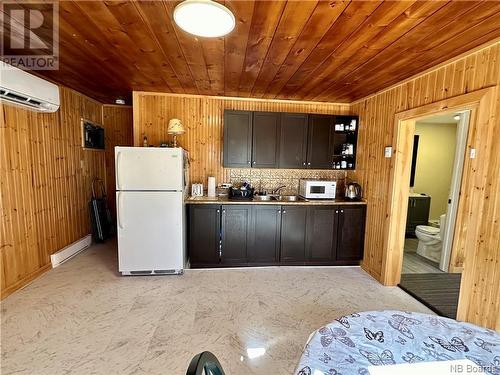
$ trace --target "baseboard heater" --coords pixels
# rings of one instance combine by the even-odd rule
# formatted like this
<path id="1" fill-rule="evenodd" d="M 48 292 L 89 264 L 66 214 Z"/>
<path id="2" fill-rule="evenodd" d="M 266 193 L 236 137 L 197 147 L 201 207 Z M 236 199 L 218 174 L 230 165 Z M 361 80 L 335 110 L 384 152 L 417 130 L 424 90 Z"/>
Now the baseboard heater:
<path id="1" fill-rule="evenodd" d="M 51 259 L 52 267 L 54 268 L 76 255 L 90 246 L 92 239 L 90 234 L 86 236 L 65 247 L 59 251 L 51 255 Z"/>

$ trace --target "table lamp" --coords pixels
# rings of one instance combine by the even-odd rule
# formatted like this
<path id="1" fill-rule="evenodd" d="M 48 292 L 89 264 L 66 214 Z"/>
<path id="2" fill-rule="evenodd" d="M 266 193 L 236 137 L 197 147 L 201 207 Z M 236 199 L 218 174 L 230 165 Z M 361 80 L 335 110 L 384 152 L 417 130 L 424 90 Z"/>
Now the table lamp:
<path id="1" fill-rule="evenodd" d="M 176 138 L 178 134 L 182 134 L 185 133 L 185 130 L 180 119 L 171 119 L 169 122 L 168 126 L 167 133 L 173 135 L 174 144 L 173 148 L 177 147 L 177 140 Z"/>

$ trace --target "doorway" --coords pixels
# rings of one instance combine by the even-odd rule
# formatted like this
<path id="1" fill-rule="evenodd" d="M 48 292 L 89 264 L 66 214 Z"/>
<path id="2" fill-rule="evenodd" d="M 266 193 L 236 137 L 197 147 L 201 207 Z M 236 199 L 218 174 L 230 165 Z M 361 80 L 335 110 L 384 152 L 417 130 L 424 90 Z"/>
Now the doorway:
<path id="1" fill-rule="evenodd" d="M 487 173 L 491 168 L 489 161 L 491 154 L 493 131 L 496 119 L 492 114 L 496 109 L 497 87 L 489 87 L 423 105 L 396 113 L 394 117 L 394 129 L 392 141 L 393 151 L 389 145 L 384 152 L 390 158 L 389 197 L 386 212 L 386 223 L 383 234 L 384 246 L 382 252 L 382 261 L 379 279 L 382 284 L 388 286 L 395 286 L 400 284 L 403 259 L 404 231 L 406 224 L 413 139 L 415 123 L 418 119 L 440 113 L 464 110 L 470 110 L 469 129 L 464 163 L 460 197 L 452 247 L 450 265 L 455 270 L 462 271 L 457 316 L 458 320 L 477 322 L 479 316 L 484 316 L 484 311 L 496 318 L 494 306 L 486 306 L 478 302 L 478 292 L 487 289 L 487 281 L 481 277 L 486 265 L 483 255 L 487 250 L 485 244 L 491 244 L 490 238 L 483 243 L 480 238 L 484 222 L 482 215 L 490 215 L 489 206 L 485 205 L 485 200 L 489 191 Z"/>
<path id="2" fill-rule="evenodd" d="M 415 121 L 414 128 L 407 215 L 406 221 L 402 271 L 400 287 L 438 313 L 449 318 L 456 318 L 461 278 L 460 273 L 449 273 L 449 271 L 457 271 L 457 267 L 450 267 L 450 260 L 452 256 L 453 243 L 467 139 L 469 125 L 470 111 L 462 111 L 445 112 L 423 117 Z"/>

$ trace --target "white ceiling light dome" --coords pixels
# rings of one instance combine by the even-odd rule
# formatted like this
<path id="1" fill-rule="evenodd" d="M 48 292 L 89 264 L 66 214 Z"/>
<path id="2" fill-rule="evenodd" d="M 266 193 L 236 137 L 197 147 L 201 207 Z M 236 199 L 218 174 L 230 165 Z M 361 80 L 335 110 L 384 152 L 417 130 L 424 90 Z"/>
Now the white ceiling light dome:
<path id="1" fill-rule="evenodd" d="M 175 7 L 173 15 L 175 23 L 183 30 L 191 34 L 203 37 L 219 37 L 229 33 L 235 28 L 235 18 L 232 12 L 224 6 L 212 0 L 185 0 Z"/>

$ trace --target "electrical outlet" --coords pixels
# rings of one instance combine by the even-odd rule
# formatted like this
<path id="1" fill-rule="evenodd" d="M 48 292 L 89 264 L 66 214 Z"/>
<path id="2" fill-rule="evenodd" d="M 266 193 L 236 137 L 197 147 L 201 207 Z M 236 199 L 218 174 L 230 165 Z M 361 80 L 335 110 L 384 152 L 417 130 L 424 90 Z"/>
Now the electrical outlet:
<path id="1" fill-rule="evenodd" d="M 391 146 L 387 146 L 386 148 L 385 146 L 384 153 L 384 157 L 387 158 L 391 158 L 392 156 L 392 148 Z"/>

